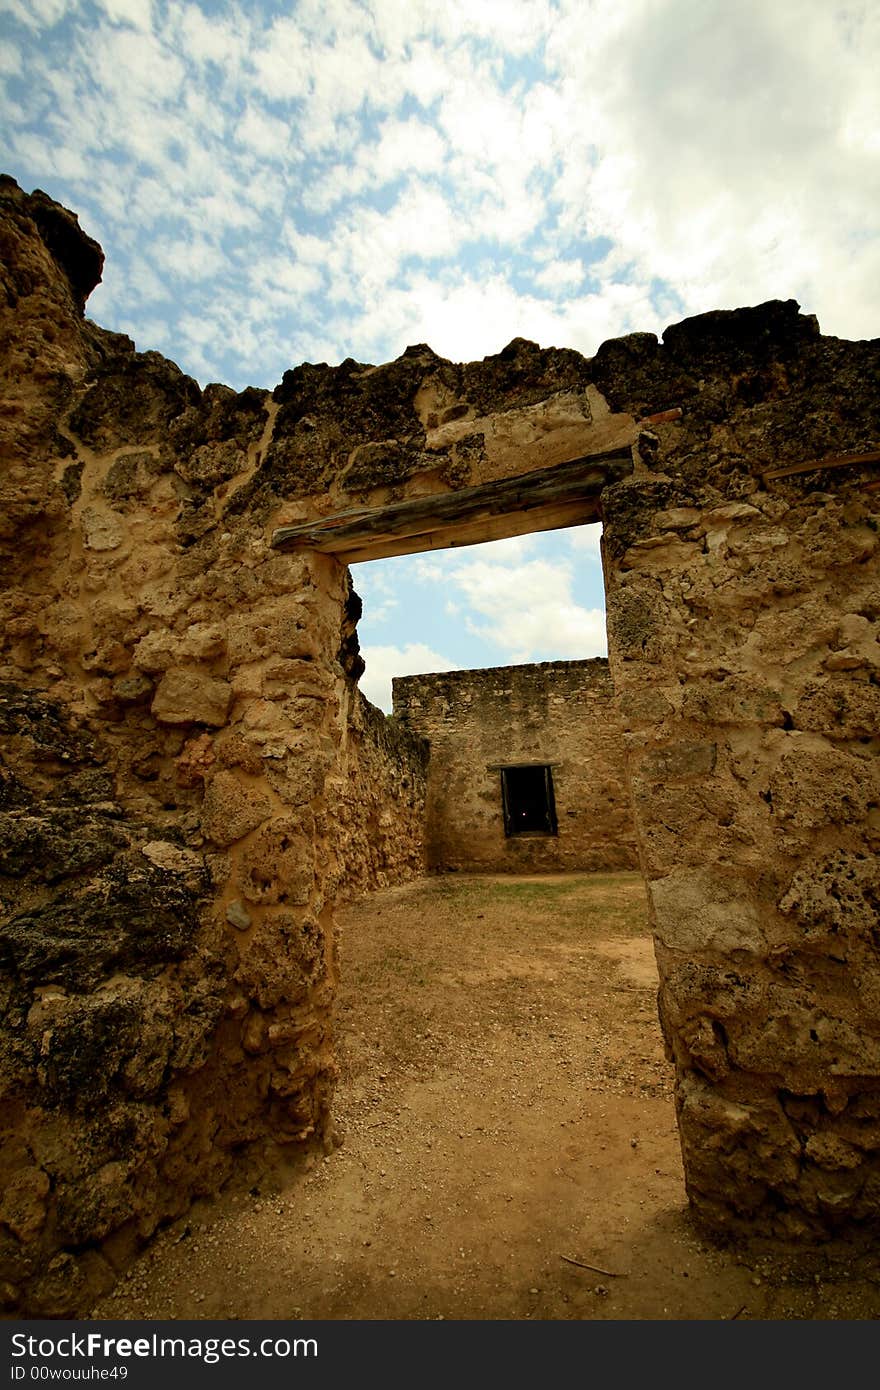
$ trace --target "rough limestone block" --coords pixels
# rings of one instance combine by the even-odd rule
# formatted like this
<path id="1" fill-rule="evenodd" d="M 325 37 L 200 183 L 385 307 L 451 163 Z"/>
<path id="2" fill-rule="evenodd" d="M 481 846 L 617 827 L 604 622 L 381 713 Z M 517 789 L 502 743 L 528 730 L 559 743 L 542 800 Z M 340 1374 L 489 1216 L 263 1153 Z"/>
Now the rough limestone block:
<path id="1" fill-rule="evenodd" d="M 180 641 L 179 646 L 180 657 L 184 659 L 210 660 L 222 654 L 225 650 L 225 633 L 222 625 L 202 622 L 191 625 Z"/>
<path id="2" fill-rule="evenodd" d="M 860 1020 L 841 1016 L 852 1011 L 852 1000 L 840 991 L 826 990 L 818 997 L 794 986 L 780 985 L 767 991 L 764 1010 L 731 1033 L 728 1046 L 731 1061 L 744 1072 L 776 1074 L 788 1089 L 799 1090 L 807 1085 L 818 1086 L 827 1074 L 823 1058 L 830 1053 L 835 1057 L 830 1069 L 835 1078 L 880 1075 L 880 1039 L 870 1035 Z M 806 956 L 798 957 L 803 972 Z"/>
<path id="3" fill-rule="evenodd" d="M 203 857 L 189 850 L 184 849 L 166 841 L 152 841 L 141 846 L 141 853 L 156 866 L 167 871 L 182 874 L 188 874 L 201 871 L 203 867 Z"/>
<path id="4" fill-rule="evenodd" d="M 44 1226 L 47 1213 L 47 1199 L 51 1186 L 48 1175 L 39 1167 L 27 1166 L 7 1181 L 0 1203 L 0 1219 L 20 1241 L 25 1242 L 34 1238 Z"/>
<path id="5" fill-rule="evenodd" d="M 148 633 L 136 643 L 132 652 L 132 664 L 136 669 L 149 673 L 163 672 L 173 666 L 178 659 L 177 650 L 177 642 L 172 633 L 164 629 L 160 629 Z"/>
<path id="6" fill-rule="evenodd" d="M 235 980 L 260 1009 L 273 1009 L 281 1002 L 303 1005 L 306 1017 L 304 1029 L 313 1025 L 314 1020 L 307 1002 L 310 987 L 322 967 L 324 946 L 323 934 L 314 920 L 289 913 L 283 913 L 258 923 L 234 976 Z"/>
<path id="7" fill-rule="evenodd" d="M 753 724 L 761 726 L 782 726 L 785 718 L 779 691 L 758 678 L 732 676 L 717 680 L 694 680 L 684 689 L 681 709 L 682 717 L 700 723 L 741 726 Z"/>
<path id="8" fill-rule="evenodd" d="M 874 951 L 877 926 L 877 906 L 880 901 L 880 862 L 874 854 L 839 851 L 818 861 L 805 863 L 794 876 L 779 904 L 779 910 L 784 914 L 794 916 L 801 925 L 807 941 L 828 936 L 842 942 L 863 939 Z"/>
<path id="9" fill-rule="evenodd" d="M 668 875 L 649 884 L 649 891 L 655 914 L 655 934 L 664 945 L 674 950 L 690 952 L 705 950 L 721 952 L 740 951 L 761 952 L 765 945 L 761 924 L 762 918 L 758 907 L 743 894 L 741 881 L 709 870 L 693 869 L 677 869 Z"/>
<path id="10" fill-rule="evenodd" d="M 851 678 L 847 672 L 835 672 L 823 681 L 813 681 L 808 684 L 793 713 L 795 726 L 801 729 L 820 732 L 834 738 L 874 738 L 880 728 L 880 687 L 866 680 L 861 681 Z"/>
<path id="11" fill-rule="evenodd" d="M 124 542 L 126 534 L 124 519 L 116 512 L 103 512 L 91 507 L 85 507 L 83 511 L 81 521 L 84 545 L 87 549 L 98 552 L 111 551 L 119 548 Z"/>
<path id="12" fill-rule="evenodd" d="M 242 902 L 237 899 L 229 903 L 226 910 L 226 921 L 238 930 L 247 931 L 253 923 L 250 915 Z"/>
<path id="13" fill-rule="evenodd" d="M 833 824 L 847 824 L 864 818 L 870 803 L 880 798 L 880 781 L 874 758 L 870 761 L 823 744 L 807 735 L 789 735 L 793 745 L 783 756 L 769 781 L 774 813 L 782 820 L 800 829 Z"/>
<path id="14" fill-rule="evenodd" d="M 159 722 L 168 724 L 201 723 L 220 728 L 225 724 L 233 692 L 228 682 L 216 679 L 198 670 L 179 667 L 167 671 L 159 684 L 151 708 L 153 715 Z"/>
<path id="15" fill-rule="evenodd" d="M 651 752 L 646 755 L 639 770 L 640 775 L 647 779 L 653 779 L 664 783 L 710 774 L 715 768 L 717 752 L 715 743 L 699 743 L 691 741 L 681 741 Z"/>
<path id="16" fill-rule="evenodd" d="M 281 817 L 262 827 L 248 846 L 243 859 L 243 896 L 251 903 L 273 904 L 283 901 L 304 905 L 309 899 L 315 880 L 314 853 L 311 839 L 302 833 L 300 822 L 292 817 Z"/>
<path id="17" fill-rule="evenodd" d="M 112 691 L 114 698 L 122 704 L 131 705 L 146 703 L 147 699 L 153 694 L 153 682 L 141 672 L 135 671 L 124 676 L 120 676 L 112 682 Z"/>
<path id="18" fill-rule="evenodd" d="M 233 772 L 220 771 L 213 778 L 206 792 L 202 810 L 202 827 L 206 836 L 220 847 L 228 846 L 259 826 L 271 813 L 271 802 L 264 792 L 257 788 L 244 785 Z"/>
<path id="19" fill-rule="evenodd" d="M 229 661 L 234 665 L 268 656 L 279 656 L 284 658 L 313 660 L 321 655 L 321 636 L 315 633 L 310 613 L 304 606 L 289 602 L 275 611 L 232 618 L 229 623 L 228 640 Z"/>

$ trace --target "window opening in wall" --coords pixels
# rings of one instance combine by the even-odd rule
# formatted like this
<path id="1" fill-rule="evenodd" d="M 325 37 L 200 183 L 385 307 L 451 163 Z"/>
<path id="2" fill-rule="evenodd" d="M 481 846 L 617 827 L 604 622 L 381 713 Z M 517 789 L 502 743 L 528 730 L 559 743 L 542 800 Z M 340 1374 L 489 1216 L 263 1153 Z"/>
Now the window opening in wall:
<path id="1" fill-rule="evenodd" d="M 557 824 L 551 767 L 547 765 L 508 766 L 501 769 L 501 784 L 505 831 L 506 836 L 536 833 L 550 835 L 557 835 Z"/>

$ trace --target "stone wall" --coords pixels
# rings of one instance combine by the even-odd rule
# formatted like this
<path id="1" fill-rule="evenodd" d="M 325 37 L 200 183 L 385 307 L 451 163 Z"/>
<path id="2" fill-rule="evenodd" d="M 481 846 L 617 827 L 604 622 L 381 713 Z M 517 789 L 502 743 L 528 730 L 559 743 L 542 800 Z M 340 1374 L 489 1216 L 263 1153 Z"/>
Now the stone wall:
<path id="1" fill-rule="evenodd" d="M 605 346 L 598 366 L 611 404 L 655 417 L 639 435 L 639 467 L 631 480 L 603 493 L 609 644 L 618 702 L 625 722 L 628 766 L 644 871 L 649 885 L 661 982 L 661 1016 L 677 1075 L 677 1104 L 688 1191 L 696 1210 L 713 1228 L 794 1238 L 876 1233 L 880 1191 L 880 916 L 880 676 L 877 464 L 857 457 L 880 446 L 879 345 L 822 339 L 813 321 L 780 304 L 731 316 L 706 315 L 666 331 L 663 346 L 643 337 Z M 856 455 L 842 466 L 800 468 L 844 449 Z"/>
<path id="2" fill-rule="evenodd" d="M 427 743 L 370 703 L 358 689 L 351 690 L 346 755 L 338 782 L 328 785 L 328 795 L 334 800 L 335 843 L 339 866 L 339 882 L 332 885 L 336 900 L 340 902 L 369 891 L 410 880 L 426 871 L 425 835 L 426 799 L 429 759 Z"/>
<path id="3" fill-rule="evenodd" d="M 274 392 L 199 386 L 168 361 L 86 321 L 82 310 L 103 258 L 69 211 L 0 179 L 0 567 L 0 900 L 0 1292 L 8 1308 L 53 1315 L 83 1309 L 160 1222 L 221 1182 L 242 1150 L 254 1142 L 332 1143 L 334 900 L 346 876 L 337 818 L 352 760 L 353 614 L 346 567 L 316 548 L 288 555 L 271 548 L 276 526 L 522 474 L 626 443 L 635 472 L 603 492 L 610 667 L 622 719 L 640 860 L 652 893 L 665 1032 L 675 1064 L 686 1183 L 696 1210 L 712 1227 L 811 1238 L 876 1229 L 880 1207 L 880 962 L 877 954 L 879 495 L 874 461 L 817 467 L 824 455 L 880 451 L 880 344 L 830 340 L 791 302 L 710 315 L 605 344 L 593 359 L 519 340 L 481 363 L 451 364 L 420 345 L 388 365 L 297 366 Z"/>
<path id="4" fill-rule="evenodd" d="M 3 1025 L 0 1035 L 0 1288 L 7 1305 L 55 1315 L 82 1309 L 159 1223 L 223 1181 L 241 1147 L 269 1136 L 278 1143 L 332 1142 L 328 1116 L 335 1067 L 328 1028 L 336 969 L 325 880 L 335 834 L 323 787 L 344 743 L 347 676 L 341 663 L 348 576 L 324 556 L 274 556 L 261 526 L 227 503 L 258 465 L 276 407 L 266 392 L 200 388 L 171 363 L 83 320 L 82 303 L 100 271 L 100 252 L 63 208 L 2 183 L 2 462 L 2 807 L 0 811 Z"/>
<path id="5" fill-rule="evenodd" d="M 427 856 L 431 868 L 520 872 L 632 868 L 637 864 L 634 833 L 624 777 L 624 748 L 606 659 L 555 662 L 399 678 L 393 681 L 394 715 L 403 725 L 427 737 L 431 748 L 427 809 Z M 550 764 L 558 830 L 556 834 L 505 834 L 500 766 L 517 764 Z"/>

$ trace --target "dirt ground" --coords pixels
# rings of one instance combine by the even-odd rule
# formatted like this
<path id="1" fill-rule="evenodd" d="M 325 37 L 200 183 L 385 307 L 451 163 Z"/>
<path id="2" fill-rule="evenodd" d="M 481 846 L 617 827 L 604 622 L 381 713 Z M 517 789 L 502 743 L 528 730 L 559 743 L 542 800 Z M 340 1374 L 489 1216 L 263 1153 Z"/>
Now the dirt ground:
<path id="1" fill-rule="evenodd" d="M 595 1320 L 872 1319 L 880 1315 L 880 1286 L 865 1269 L 831 1264 L 808 1278 L 768 1259 L 718 1248 L 697 1232 L 689 1218 L 673 1111 L 671 1066 L 665 1061 L 656 1014 L 656 970 L 638 874 L 525 878 L 449 875 L 384 891 L 345 909 L 340 918 L 342 987 L 338 1015 L 341 1073 L 335 1113 L 343 1139 L 339 1148 L 284 1166 L 271 1162 L 164 1231 L 92 1317 L 144 1319 L 488 1319 Z"/>

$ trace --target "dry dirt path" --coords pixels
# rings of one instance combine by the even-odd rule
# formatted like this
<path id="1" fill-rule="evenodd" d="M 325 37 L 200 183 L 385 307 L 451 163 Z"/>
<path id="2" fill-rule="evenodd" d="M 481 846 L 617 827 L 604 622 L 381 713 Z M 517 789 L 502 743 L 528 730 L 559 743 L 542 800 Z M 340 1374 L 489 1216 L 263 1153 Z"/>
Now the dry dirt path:
<path id="1" fill-rule="evenodd" d="M 656 972 L 638 874 L 517 878 L 453 875 L 384 891 L 345 909 L 340 918 L 342 986 L 338 1014 L 341 1068 L 335 1115 L 345 1140 L 331 1153 L 284 1167 L 270 1165 L 167 1229 L 92 1317 L 232 1319 L 862 1319 L 880 1316 L 880 1288 L 866 1277 L 797 1281 L 779 1267 L 720 1250 L 699 1236 L 689 1220 L 673 1113 L 671 1068 L 664 1058 L 656 1014 Z"/>

